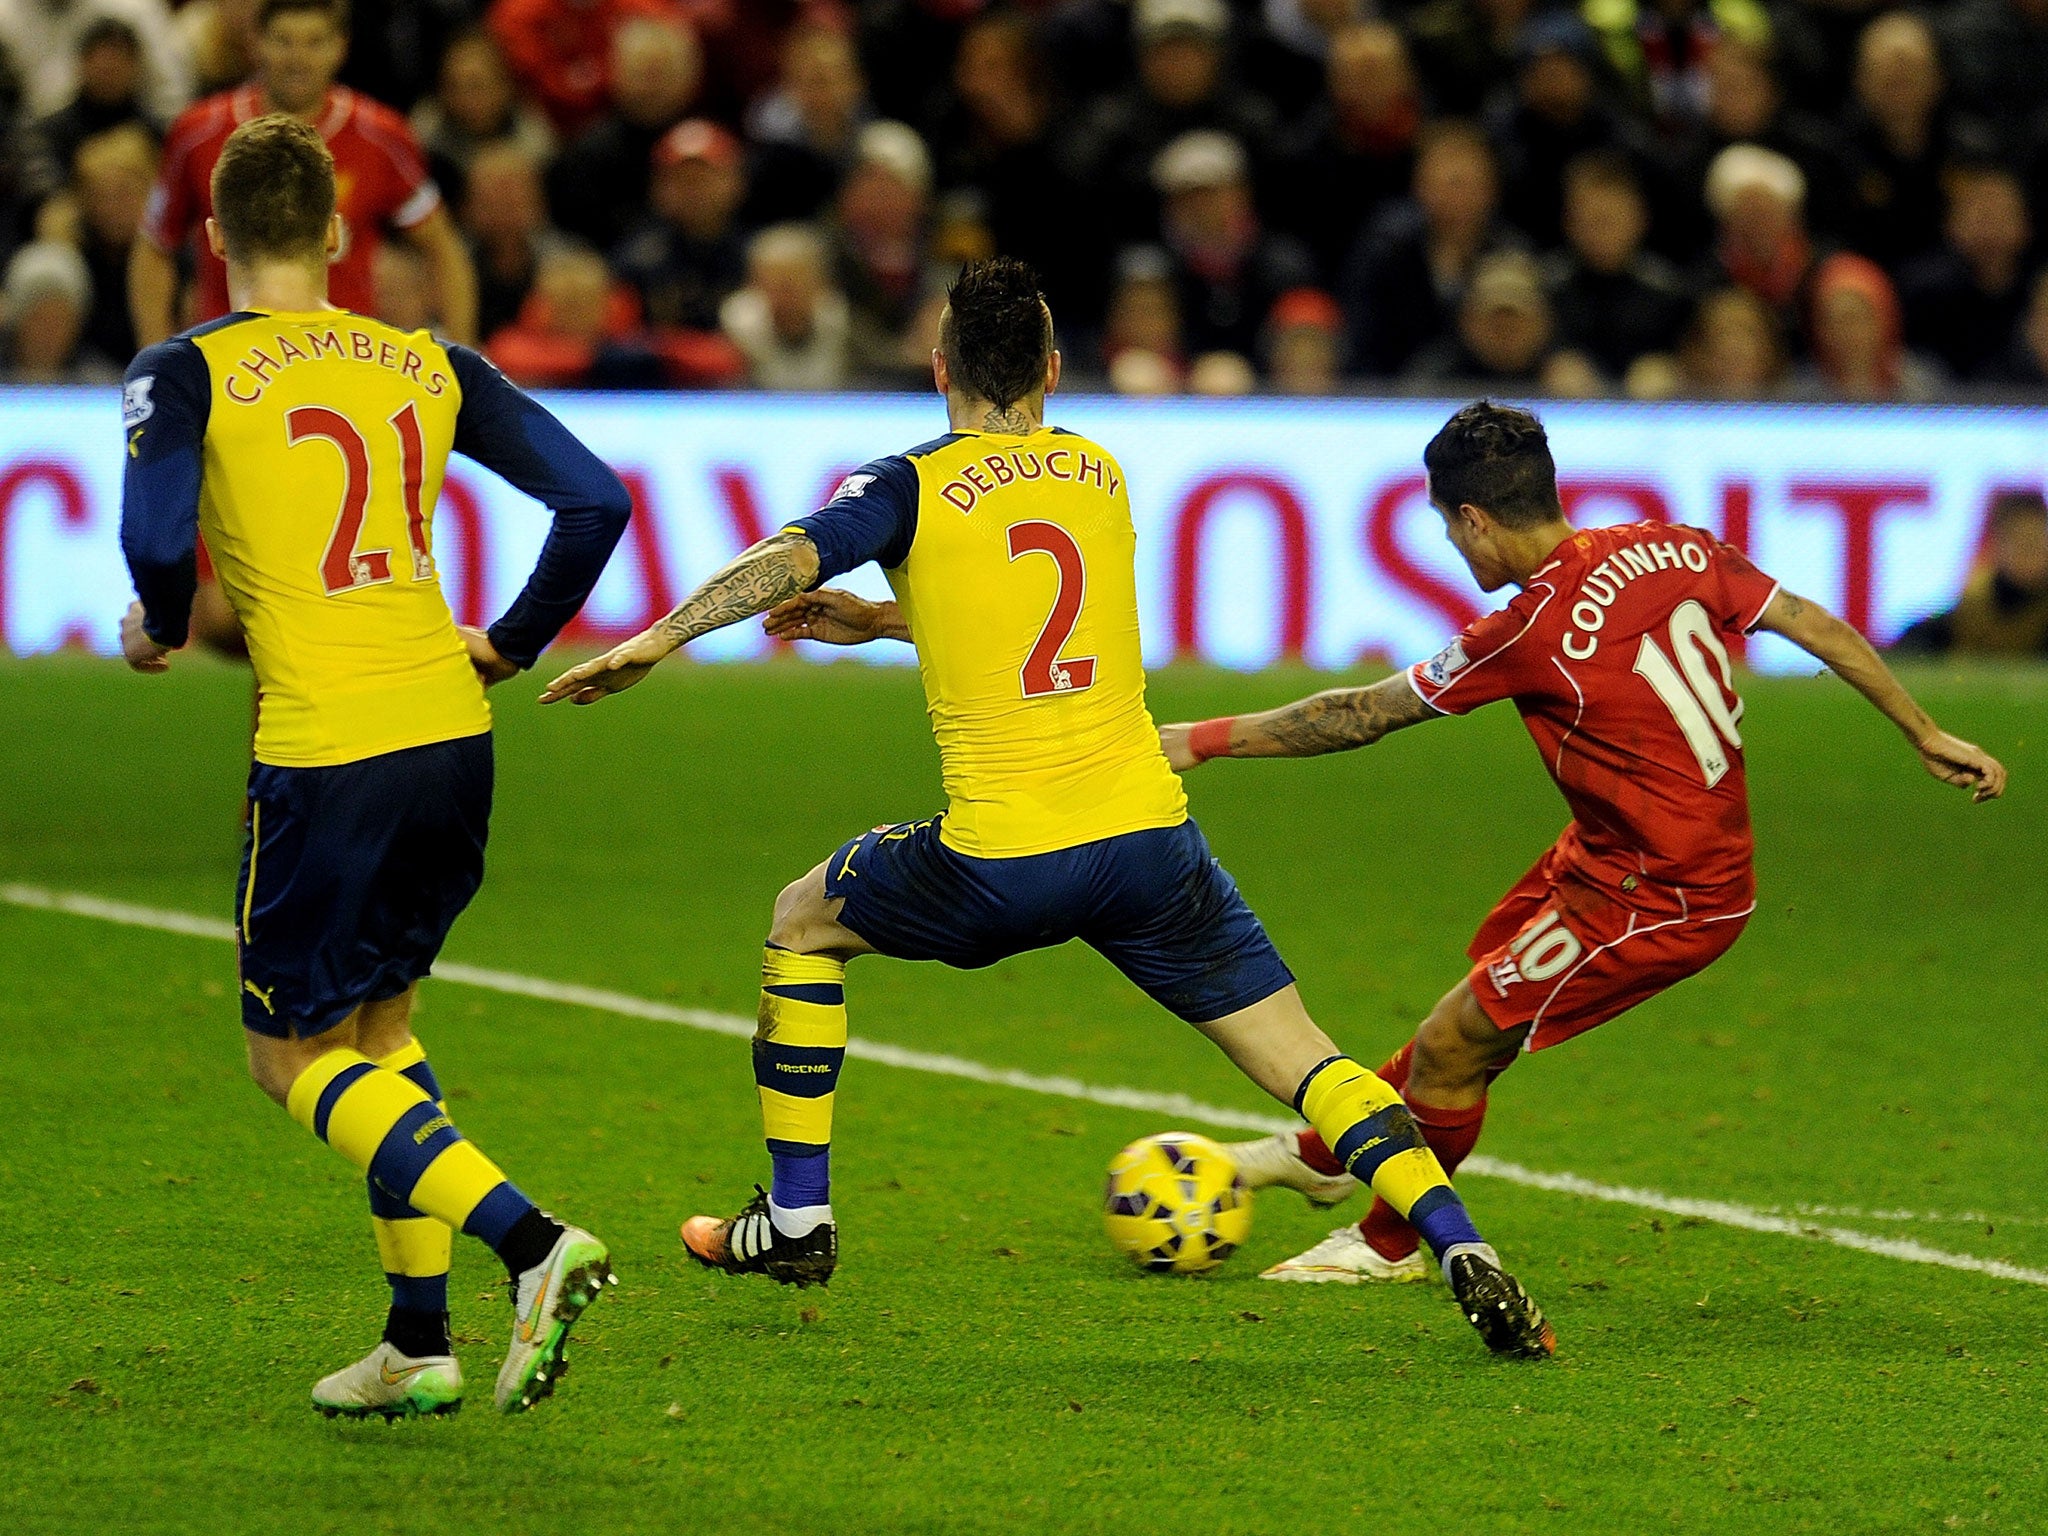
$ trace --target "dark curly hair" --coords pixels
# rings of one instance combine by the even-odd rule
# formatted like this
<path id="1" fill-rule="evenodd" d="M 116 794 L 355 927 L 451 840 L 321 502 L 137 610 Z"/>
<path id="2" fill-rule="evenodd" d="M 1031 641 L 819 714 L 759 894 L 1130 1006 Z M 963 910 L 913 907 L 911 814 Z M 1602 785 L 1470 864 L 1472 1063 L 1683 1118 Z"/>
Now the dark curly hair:
<path id="1" fill-rule="evenodd" d="M 1443 509 L 1468 504 L 1481 508 L 1506 527 L 1533 528 L 1562 517 L 1553 459 L 1541 421 L 1527 410 L 1481 399 L 1458 410 L 1434 436 L 1423 454 L 1433 500 Z"/>
<path id="2" fill-rule="evenodd" d="M 955 383 L 999 408 L 1006 408 L 1042 387 L 1052 346 L 1052 328 L 1035 270 L 1018 259 L 1000 256 L 967 264 L 948 291 L 948 313 L 939 341 Z"/>

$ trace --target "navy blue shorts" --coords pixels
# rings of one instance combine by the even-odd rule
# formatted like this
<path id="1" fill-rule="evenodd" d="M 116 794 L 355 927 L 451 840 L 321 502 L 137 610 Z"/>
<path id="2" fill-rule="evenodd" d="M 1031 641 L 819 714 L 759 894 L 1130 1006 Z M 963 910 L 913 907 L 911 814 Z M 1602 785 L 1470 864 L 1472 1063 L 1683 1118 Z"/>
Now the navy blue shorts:
<path id="1" fill-rule="evenodd" d="M 872 831 L 838 849 L 826 869 L 826 895 L 846 900 L 838 920 L 884 955 L 973 969 L 1025 952 L 1081 939 L 1096 949 L 1148 995 L 1189 1023 L 1205 1023 L 1261 1001 L 1294 979 L 1228 873 L 1216 862 L 1196 822 L 1135 832 L 1045 854 L 997 859 L 966 857 L 942 843 L 942 817 Z"/>
<path id="2" fill-rule="evenodd" d="M 277 1038 L 314 1036 L 342 1022 L 360 1004 L 396 996 L 429 972 L 449 930 L 480 886 L 493 789 L 492 737 L 486 733 L 326 767 L 292 768 L 255 764 L 250 775 L 251 823 L 238 882 L 236 910 L 244 1027 Z"/>

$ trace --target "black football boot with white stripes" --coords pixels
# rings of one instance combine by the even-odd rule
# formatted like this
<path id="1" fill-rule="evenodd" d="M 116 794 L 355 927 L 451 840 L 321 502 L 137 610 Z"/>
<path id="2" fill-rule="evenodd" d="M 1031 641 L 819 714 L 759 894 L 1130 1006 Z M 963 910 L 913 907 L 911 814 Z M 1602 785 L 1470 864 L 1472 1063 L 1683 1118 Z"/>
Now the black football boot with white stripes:
<path id="1" fill-rule="evenodd" d="M 801 1236 L 789 1236 L 776 1229 L 770 1217 L 768 1195 L 757 1184 L 755 1198 L 736 1216 L 723 1220 L 698 1214 L 682 1224 L 679 1234 L 690 1257 L 702 1265 L 731 1274 L 762 1274 L 778 1282 L 799 1287 L 828 1284 L 836 1265 L 836 1223 L 823 1221 Z"/>

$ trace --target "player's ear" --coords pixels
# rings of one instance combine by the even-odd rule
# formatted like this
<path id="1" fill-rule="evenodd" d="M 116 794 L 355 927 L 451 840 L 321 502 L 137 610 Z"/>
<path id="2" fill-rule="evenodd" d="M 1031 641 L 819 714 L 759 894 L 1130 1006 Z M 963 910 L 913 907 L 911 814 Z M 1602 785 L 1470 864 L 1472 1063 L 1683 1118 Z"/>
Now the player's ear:
<path id="1" fill-rule="evenodd" d="M 1049 353 L 1045 377 L 1044 393 L 1049 396 L 1056 392 L 1062 375 L 1063 367 L 1062 354 L 1055 348 Z"/>
<path id="2" fill-rule="evenodd" d="M 204 220 L 204 233 L 209 251 L 215 258 L 224 261 L 228 258 L 223 234 L 216 219 L 210 216 Z"/>
<path id="3" fill-rule="evenodd" d="M 932 369 L 936 390 L 942 397 L 950 394 L 950 374 L 943 348 L 934 348 L 932 354 Z"/>
<path id="4" fill-rule="evenodd" d="M 344 233 L 341 213 L 337 210 L 330 218 L 326 233 L 325 252 L 330 263 L 340 256 L 344 247 Z"/>

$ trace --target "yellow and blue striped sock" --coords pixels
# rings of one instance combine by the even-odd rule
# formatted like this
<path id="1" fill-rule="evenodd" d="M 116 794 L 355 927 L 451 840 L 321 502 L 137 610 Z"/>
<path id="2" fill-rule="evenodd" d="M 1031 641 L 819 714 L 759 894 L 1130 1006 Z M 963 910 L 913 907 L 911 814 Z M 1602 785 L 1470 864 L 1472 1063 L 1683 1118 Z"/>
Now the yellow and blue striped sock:
<path id="1" fill-rule="evenodd" d="M 1418 1231 L 1440 1260 L 1452 1246 L 1483 1241 L 1399 1093 L 1371 1071 L 1347 1056 L 1336 1055 L 1321 1063 L 1304 1078 L 1294 1098 L 1295 1109 L 1315 1127 L 1338 1162 L 1383 1198 Z"/>
<path id="2" fill-rule="evenodd" d="M 366 1175 L 367 1192 L 378 1251 L 391 1293 L 391 1310 L 384 1338 L 405 1353 L 414 1357 L 450 1353 L 448 1287 L 453 1235 L 451 1228 L 388 1191 L 374 1176 Z M 439 1109 L 446 1110 L 440 1087 L 421 1043 L 415 1038 L 398 1050 L 375 1061 L 377 1067 L 398 1073 L 414 1083 Z"/>
<path id="3" fill-rule="evenodd" d="M 753 1061 L 767 1145 L 773 1165 L 770 1199 L 771 1218 L 785 1234 L 799 1237 L 830 1217 L 829 1151 L 836 1085 L 845 1055 L 848 1027 L 844 996 L 845 962 L 828 956 L 799 954 L 771 945 L 764 949 L 758 1030 L 753 1043 Z"/>
<path id="4" fill-rule="evenodd" d="M 491 1246 L 515 1275 L 543 1259 L 559 1230 L 460 1132 L 439 1105 L 406 1074 L 378 1066 L 354 1049 L 328 1051 L 303 1070 L 288 1092 L 287 1107 L 295 1120 L 355 1164 L 395 1200 Z"/>

